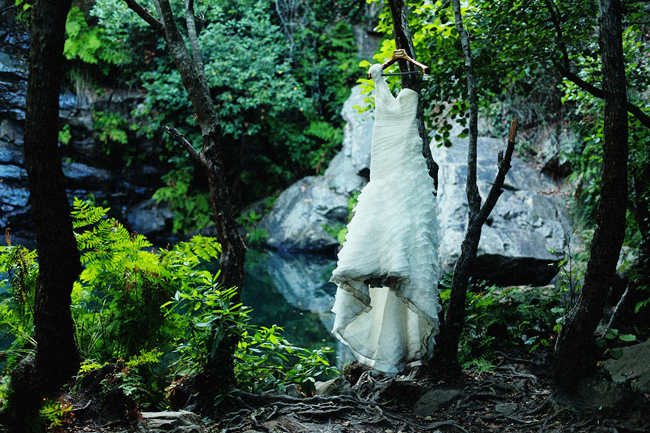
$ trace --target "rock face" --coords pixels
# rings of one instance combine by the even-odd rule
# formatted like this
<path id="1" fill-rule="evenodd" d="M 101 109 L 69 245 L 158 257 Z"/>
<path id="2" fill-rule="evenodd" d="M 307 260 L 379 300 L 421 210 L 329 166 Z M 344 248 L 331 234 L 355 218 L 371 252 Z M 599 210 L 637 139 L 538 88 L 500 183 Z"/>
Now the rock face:
<path id="1" fill-rule="evenodd" d="M 112 216 L 124 221 L 129 229 L 150 235 L 168 231 L 171 226 L 172 213 L 163 206 L 153 206 L 147 201 L 158 187 L 162 185 L 161 178 L 167 169 L 157 163 L 163 148 L 153 141 L 141 140 L 130 143 L 138 146 L 138 154 L 148 155 L 148 163 L 127 164 L 117 150 L 108 154 L 103 144 L 97 139 L 93 124 L 92 112 L 109 111 L 128 115 L 135 106 L 141 102 L 144 96 L 136 91 L 115 91 L 82 103 L 71 93 L 60 94 L 60 121 L 69 126 L 70 138 L 69 144 L 61 146 L 63 161 L 62 166 L 66 181 L 70 203 L 76 197 L 110 207 Z M 0 229 L 11 228 L 14 245 L 20 244 L 30 248 L 35 247 L 27 178 L 23 158 L 25 106 L 27 83 L 27 65 L 24 59 L 28 57 L 28 35 L 16 34 L 12 27 L 0 23 L 0 35 L 5 43 L 0 50 Z"/>
<path id="2" fill-rule="evenodd" d="M 502 194 L 483 228 L 474 276 L 500 285 L 546 285 L 557 273 L 551 265 L 559 259 L 548 250 L 556 250 L 561 255 L 565 248 L 565 233 L 570 231 L 571 224 L 564 200 L 551 179 L 525 164 L 517 158 L 513 158 L 511 170 L 507 174 Z M 449 148 L 432 146 L 433 157 L 440 166 L 438 199 L 442 237 L 439 253 L 443 271 L 452 270 L 460 251 L 466 225 L 468 207 L 465 194 L 467 167 L 467 139 L 452 138 L 453 147 Z M 477 144 L 478 154 L 478 186 L 484 201 L 497 174 L 497 156 L 499 149 L 506 149 L 503 140 L 480 137 Z"/>
<path id="3" fill-rule="evenodd" d="M 203 433 L 207 431 L 202 422 L 200 416 L 190 412 L 181 410 L 177 412 L 142 412 L 143 422 L 146 427 L 146 431 L 159 433 L 159 432 L 182 433 Z"/>
<path id="4" fill-rule="evenodd" d="M 300 251 L 311 251 L 334 250 L 338 245 L 336 238 L 325 230 L 324 224 L 332 226 L 345 223 L 349 212 L 347 201 L 353 192 L 361 190 L 368 180 L 370 160 L 370 149 L 374 122 L 371 111 L 359 114 L 353 106 L 358 105 L 364 106 L 363 100 L 365 96 L 360 93 L 360 85 L 352 89 L 352 95 L 346 102 L 342 111 L 343 118 L 347 121 L 344 133 L 343 150 L 336 155 L 323 175 L 307 177 L 293 184 L 278 197 L 273 210 L 262 219 L 259 226 L 270 234 L 266 243 L 274 249 Z"/>
<path id="5" fill-rule="evenodd" d="M 565 233 L 570 231 L 571 224 L 564 201 L 552 179 L 527 165 L 517 158 L 513 158 L 512 167 L 506 178 L 504 191 L 483 229 L 474 276 L 501 285 L 547 284 L 556 274 L 551 265 L 559 259 L 548 251 L 553 249 L 561 256 L 565 248 Z M 357 85 L 343 108 L 342 115 L 346 121 L 343 149 L 333 160 L 323 176 L 306 178 L 294 184 L 279 196 L 273 211 L 264 217 L 259 226 L 269 231 L 268 245 L 274 249 L 312 251 L 332 250 L 338 246 L 336 239 L 322 228 L 324 224 L 332 226 L 345 223 L 348 214 L 347 200 L 354 191 L 358 191 L 368 182 L 373 122 L 372 110 L 359 114 L 354 106 L 364 106 L 363 97 Z M 467 139 L 454 138 L 452 148 L 439 147 L 432 141 L 433 156 L 440 166 L 438 200 L 440 213 L 442 245 L 439 252 L 443 271 L 451 271 L 459 254 L 467 220 L 467 207 L 465 189 L 467 166 Z M 480 137 L 478 144 L 478 184 L 482 197 L 486 198 L 497 171 L 497 151 L 505 148 L 503 140 Z M 452 131 L 452 137 L 456 137 L 459 131 Z"/>
<path id="6" fill-rule="evenodd" d="M 610 374 L 613 381 L 617 383 L 622 383 L 629 382 L 632 390 L 646 394 L 650 393 L 650 339 L 649 341 L 631 346 L 622 348 L 622 356 L 618 359 L 610 359 L 604 362 L 603 366 Z"/>

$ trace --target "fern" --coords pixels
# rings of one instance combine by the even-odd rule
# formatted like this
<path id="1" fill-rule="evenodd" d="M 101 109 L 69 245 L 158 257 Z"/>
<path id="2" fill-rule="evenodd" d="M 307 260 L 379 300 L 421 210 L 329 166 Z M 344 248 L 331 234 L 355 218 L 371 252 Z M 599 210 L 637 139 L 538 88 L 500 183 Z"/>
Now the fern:
<path id="1" fill-rule="evenodd" d="M 77 7 L 73 5 L 68 14 L 65 30 L 66 32 L 66 40 L 64 46 L 64 55 L 69 60 L 77 58 L 86 63 L 93 64 L 98 64 L 100 60 L 109 64 L 121 65 L 129 62 L 131 58 L 131 54 L 122 47 L 112 40 L 104 36 L 104 32 L 103 28 L 96 26 L 93 27 L 89 26 L 83 12 Z"/>

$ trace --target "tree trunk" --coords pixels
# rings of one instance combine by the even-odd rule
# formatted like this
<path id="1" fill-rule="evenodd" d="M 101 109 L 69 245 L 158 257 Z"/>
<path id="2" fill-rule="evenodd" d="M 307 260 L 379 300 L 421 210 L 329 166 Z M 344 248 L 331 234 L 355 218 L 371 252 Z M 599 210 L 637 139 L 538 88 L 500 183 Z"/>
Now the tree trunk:
<path id="1" fill-rule="evenodd" d="M 628 131 L 625 68 L 622 47 L 621 0 L 599 0 L 599 41 L 602 54 L 603 88 L 605 102 L 602 187 L 597 226 L 591 246 L 591 256 L 588 262 L 582 291 L 576 304 L 564 318 L 556 346 L 556 354 L 553 383 L 553 398 L 558 402 L 571 404 L 578 384 L 596 364 L 590 357 L 593 346 L 594 332 L 602 316 L 605 299 L 612 283 L 626 228 Z"/>
<path id="2" fill-rule="evenodd" d="M 36 230 L 39 270 L 35 294 L 34 326 L 37 345 L 35 359 L 25 359 L 12 377 L 13 392 L 9 400 L 12 408 L 22 411 L 38 410 L 42 397 L 57 390 L 72 376 L 78 372 L 79 356 L 74 337 L 74 326 L 70 311 L 72 286 L 82 270 L 76 242 L 72 229 L 72 223 L 58 144 L 59 91 L 62 74 L 64 35 L 66 19 L 71 4 L 71 0 L 38 0 L 33 7 L 33 38 L 30 57 L 26 109 L 24 154 L 29 181 L 30 197 Z M 30 418 L 19 419 L 18 431 L 25 431 L 22 423 Z"/>
<path id="3" fill-rule="evenodd" d="M 397 49 L 404 49 L 407 55 L 417 61 L 407 19 L 409 10 L 403 0 L 388 0 L 388 2 L 393 22 L 393 32 Z M 429 137 L 426 131 L 421 100 L 419 98 L 416 117 L 419 134 L 422 139 L 422 152 L 427 164 L 430 176 L 434 182 L 434 187 L 437 192 L 438 186 L 438 176 L 439 166 L 433 159 L 429 143 Z M 412 74 L 402 76 L 402 87 L 416 91 L 419 95 L 421 89 L 419 76 L 416 74 Z M 399 60 L 398 62 L 401 72 L 408 72 L 415 71 L 415 66 L 405 60 Z"/>
<path id="4" fill-rule="evenodd" d="M 218 281 L 222 285 L 227 288 L 235 287 L 239 289 L 231 301 L 235 304 L 239 304 L 243 275 L 246 247 L 240 235 L 232 212 L 225 174 L 222 152 L 222 129 L 213 104 L 206 78 L 195 26 L 193 0 L 185 0 L 185 19 L 190 50 L 188 50 L 185 40 L 179 31 L 168 0 L 153 0 L 160 21 L 152 16 L 134 0 L 125 0 L 128 6 L 163 36 L 177 68 L 196 114 L 197 120 L 201 127 L 203 149 L 199 153 L 174 127 L 164 127 L 165 131 L 184 147 L 204 168 L 208 178 L 218 239 L 222 248 Z M 202 406 L 212 405 L 214 396 L 235 384 L 233 357 L 237 344 L 236 335 L 226 334 L 220 342 L 216 352 L 209 360 L 203 372 L 197 379 L 197 387 Z M 208 348 L 212 346 L 212 340 L 207 344 Z"/>

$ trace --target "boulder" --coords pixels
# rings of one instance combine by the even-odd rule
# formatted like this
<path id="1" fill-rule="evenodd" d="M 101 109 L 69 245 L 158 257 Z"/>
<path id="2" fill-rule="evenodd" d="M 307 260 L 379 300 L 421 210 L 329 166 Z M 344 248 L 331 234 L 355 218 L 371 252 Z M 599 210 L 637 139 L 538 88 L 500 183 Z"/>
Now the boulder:
<path id="1" fill-rule="evenodd" d="M 148 431 L 157 433 L 159 432 L 182 433 L 203 433 L 207 431 L 204 426 L 199 415 L 186 411 L 181 410 L 177 412 L 143 412 L 142 417 Z"/>
<path id="2" fill-rule="evenodd" d="M 325 396 L 348 395 L 354 396 L 355 394 L 351 387 L 350 383 L 341 376 L 335 378 L 324 382 L 315 382 L 316 395 Z"/>
<path id="3" fill-rule="evenodd" d="M 4 52 L 0 52 L 0 117 L 21 121 L 25 119 L 25 111 L 27 83 L 26 65 L 20 61 L 18 57 L 8 54 Z"/>
<path id="4" fill-rule="evenodd" d="M 566 246 L 565 234 L 571 230 L 571 221 L 566 208 L 565 200 L 552 180 L 513 156 L 512 167 L 506 177 L 502 194 L 483 228 L 473 276 L 499 285 L 546 285 L 557 274 L 552 264 L 558 261 L 558 256 L 548 251 L 554 250 L 561 256 Z M 440 147 L 432 143 L 433 157 L 440 166 L 438 199 L 441 234 L 440 258 L 442 271 L 451 271 L 458 257 L 466 226 L 468 205 L 465 192 L 467 171 L 467 139 L 452 138 L 452 148 Z M 497 156 L 500 149 L 505 150 L 504 140 L 479 137 L 477 147 L 477 181 L 481 197 L 485 201 L 497 172 Z"/>
<path id="5" fill-rule="evenodd" d="M 27 205 L 30 193 L 26 186 L 13 186 L 3 182 L 0 182 L 0 208 L 6 212 L 13 211 L 17 207 L 24 207 Z"/>
<path id="6" fill-rule="evenodd" d="M 416 403 L 414 409 L 414 415 L 420 415 L 422 416 L 431 415 L 435 410 L 448 405 L 456 401 L 462 394 L 460 390 L 454 389 L 433 389 L 422 396 Z"/>
<path id="7" fill-rule="evenodd" d="M 85 164 L 73 162 L 64 162 L 62 165 L 63 172 L 68 181 L 69 186 L 77 186 L 86 189 L 107 189 L 107 185 L 112 182 L 114 175 L 110 170 L 89 166 Z"/>
<path id="8" fill-rule="evenodd" d="M 128 210 L 126 214 L 127 226 L 133 231 L 146 236 L 163 232 L 169 231 L 173 223 L 174 214 L 165 204 L 159 204 L 153 199 L 149 199 L 142 202 L 136 206 Z"/>
<path id="9" fill-rule="evenodd" d="M 268 276 L 278 290 L 291 305 L 301 310 L 317 313 L 327 312 L 332 308 L 336 286 L 323 280 L 323 276 L 328 274 L 335 265 L 335 260 L 321 255 L 313 255 L 275 251 L 269 251 L 264 261 L 258 264 L 256 271 L 263 275 Z"/>
<path id="10" fill-rule="evenodd" d="M 632 389 L 645 394 L 650 394 L 650 339 L 646 342 L 627 347 L 621 348 L 622 356 L 618 359 L 612 359 L 606 360 L 603 364 L 604 369 L 609 372 L 613 381 L 617 383 L 629 382 Z"/>
<path id="11" fill-rule="evenodd" d="M 336 192 L 327 185 L 324 177 L 311 176 L 293 184 L 278 197 L 273 210 L 260 221 L 259 227 L 268 232 L 267 244 L 278 250 L 308 251 L 331 250 L 338 244 L 336 239 L 326 231 L 324 225 L 332 225 L 345 222 L 348 214 L 347 199 L 345 195 Z"/>
<path id="12" fill-rule="evenodd" d="M 505 183 L 502 195 L 483 228 L 474 277 L 502 285 L 546 285 L 556 274 L 553 266 L 563 254 L 566 247 L 565 234 L 571 231 L 571 222 L 564 199 L 552 179 L 515 157 Z M 330 250 L 337 246 L 337 240 L 323 229 L 324 224 L 332 226 L 345 223 L 348 212 L 347 200 L 353 192 L 361 189 L 368 181 L 373 123 L 372 110 L 359 114 L 354 106 L 364 106 L 364 97 L 357 85 L 344 105 L 342 115 L 346 120 L 343 148 L 331 162 L 323 176 L 303 178 L 280 195 L 273 210 L 263 218 L 260 224 L 269 234 L 268 245 L 274 249 L 307 251 Z M 456 138 L 461 128 L 454 124 L 452 148 L 440 147 L 433 141 L 431 146 L 434 159 L 440 164 L 438 200 L 440 213 L 442 243 L 439 251 L 442 271 L 450 271 L 459 255 L 467 221 L 467 205 L 465 189 L 467 170 L 467 139 Z M 478 184 L 481 195 L 485 200 L 497 172 L 497 154 L 499 149 L 505 149 L 504 140 L 479 136 L 478 149 Z M 558 137 L 548 139 L 556 143 Z"/>

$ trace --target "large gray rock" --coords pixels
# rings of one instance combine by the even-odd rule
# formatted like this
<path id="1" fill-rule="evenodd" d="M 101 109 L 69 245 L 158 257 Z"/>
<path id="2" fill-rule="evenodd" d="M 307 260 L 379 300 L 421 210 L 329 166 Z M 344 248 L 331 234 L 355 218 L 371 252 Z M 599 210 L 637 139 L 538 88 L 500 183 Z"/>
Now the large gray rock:
<path id="1" fill-rule="evenodd" d="M 422 416 L 431 415 L 435 410 L 448 405 L 456 401 L 462 394 L 460 390 L 454 389 L 433 389 L 424 394 L 416 403 L 414 407 L 414 415 L 420 415 Z"/>
<path id="2" fill-rule="evenodd" d="M 177 412 L 143 412 L 142 416 L 148 432 L 159 432 L 180 433 L 203 433 L 207 431 L 202 422 L 200 416 L 191 412 L 181 410 Z"/>
<path id="3" fill-rule="evenodd" d="M 561 256 L 566 246 L 565 233 L 570 232 L 571 223 L 564 200 L 553 181 L 515 157 L 512 161 L 512 167 L 506 177 L 503 192 L 482 230 L 474 276 L 501 285 L 545 285 L 554 277 L 555 271 L 551 264 L 557 261 L 558 257 L 548 251 L 555 249 Z M 468 206 L 465 192 L 467 171 L 467 139 L 452 138 L 453 146 L 449 148 L 432 145 L 433 158 L 440 164 L 438 202 L 442 238 L 439 253 L 443 271 L 451 271 L 458 256 L 466 227 Z M 477 181 L 481 196 L 485 201 L 497 172 L 497 156 L 499 149 L 505 150 L 504 140 L 478 137 L 478 158 Z"/>
<path id="4" fill-rule="evenodd" d="M 504 285 L 546 285 L 556 274 L 552 265 L 559 257 L 548 251 L 555 250 L 561 257 L 566 247 L 564 234 L 571 231 L 571 222 L 564 201 L 552 179 L 527 165 L 518 158 L 514 158 L 503 193 L 483 229 L 474 276 Z M 355 87 L 341 114 L 347 121 L 344 133 L 343 149 L 331 162 L 323 177 L 307 177 L 294 184 L 279 197 L 273 210 L 261 220 L 260 226 L 269 232 L 268 244 L 273 248 L 285 250 L 316 250 L 331 249 L 337 245 L 337 240 L 323 229 L 323 224 L 344 223 L 347 212 L 347 198 L 366 184 L 369 171 L 371 141 L 374 122 L 371 110 L 359 114 L 354 107 L 367 105 L 359 87 Z M 450 271 L 459 255 L 467 221 L 467 205 L 465 189 L 467 169 L 467 139 L 452 138 L 453 146 L 449 148 L 439 147 L 432 141 L 433 156 L 440 166 L 438 200 L 440 212 L 442 245 L 439 252 L 443 271 Z M 497 154 L 499 149 L 505 149 L 504 140 L 480 137 L 478 147 L 478 184 L 482 198 L 486 198 L 497 171 Z M 456 124 L 451 137 L 456 137 L 461 130 Z"/>
<path id="5" fill-rule="evenodd" d="M 610 359 L 604 362 L 603 366 L 610 374 L 613 381 L 619 383 L 630 382 L 632 389 L 640 392 L 646 394 L 650 393 L 650 339 L 646 342 L 627 347 L 622 348 L 622 356 L 618 359 Z"/>
<path id="6" fill-rule="evenodd" d="M 157 204 L 154 199 L 149 199 L 142 202 L 136 206 L 128 210 L 126 216 L 128 227 L 133 231 L 146 236 L 167 231 L 170 229 L 173 223 L 174 214 L 165 204 Z"/>
<path id="7" fill-rule="evenodd" d="M 316 313 L 330 312 L 334 301 L 335 285 L 324 280 L 324 276 L 329 274 L 336 264 L 335 260 L 319 255 L 310 255 L 269 251 L 263 263 L 258 266 L 257 271 L 269 277 L 277 289 L 291 305 L 299 309 Z"/>
<path id="8" fill-rule="evenodd" d="M 25 116 L 25 111 L 27 80 L 26 65 L 17 57 L 0 51 L 0 117 L 18 120 L 24 120 Z"/>
<path id="9" fill-rule="evenodd" d="M 114 175 L 110 170 L 89 166 L 85 164 L 74 162 L 64 162 L 62 165 L 63 172 L 69 183 L 73 186 L 77 186 L 81 188 L 88 189 L 96 188 L 97 189 L 103 189 L 107 188 L 108 184 L 112 182 Z"/>
<path id="10" fill-rule="evenodd" d="M 282 250 L 309 251 L 330 249 L 337 245 L 337 240 L 322 227 L 327 224 L 332 225 L 345 222 L 348 212 L 346 196 L 334 191 L 324 182 L 325 178 L 312 176 L 295 183 L 282 193 L 276 201 L 273 211 L 266 215 L 260 222 L 259 227 L 265 230 L 270 234 L 266 242 L 272 247 Z"/>

